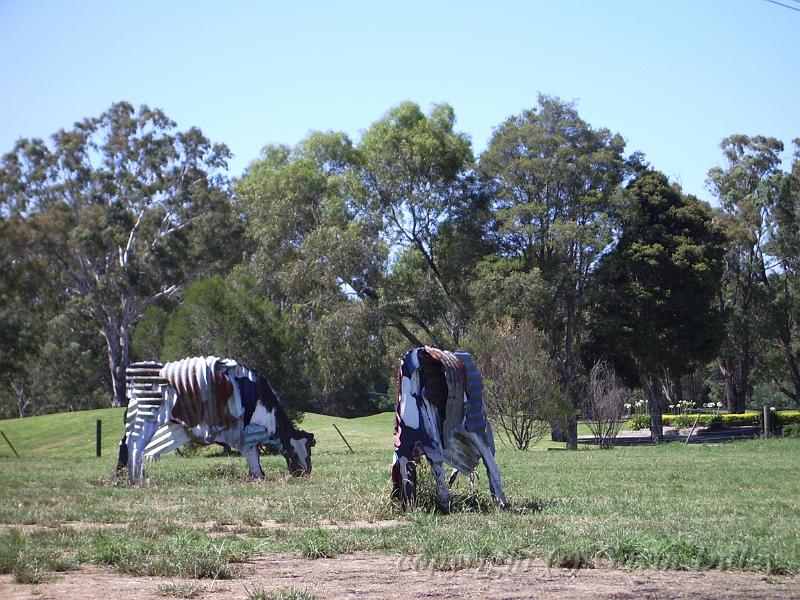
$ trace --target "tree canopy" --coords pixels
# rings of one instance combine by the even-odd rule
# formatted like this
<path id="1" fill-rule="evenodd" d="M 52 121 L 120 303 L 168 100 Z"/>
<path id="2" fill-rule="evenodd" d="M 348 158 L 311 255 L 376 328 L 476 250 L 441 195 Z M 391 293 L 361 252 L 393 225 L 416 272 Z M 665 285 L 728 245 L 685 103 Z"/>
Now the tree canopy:
<path id="1" fill-rule="evenodd" d="M 620 237 L 613 249 L 603 256 L 593 277 L 592 337 L 590 354 L 596 359 L 608 357 L 632 385 L 640 385 L 650 404 L 653 436 L 661 436 L 662 389 L 672 378 L 687 373 L 695 366 L 713 358 L 721 341 L 724 321 L 715 305 L 719 290 L 723 265 L 724 237 L 713 222 L 710 207 L 669 184 L 667 178 L 660 172 L 649 170 L 640 173 L 627 188 L 625 205 L 621 212 Z"/>
<path id="2" fill-rule="evenodd" d="M 540 94 L 533 106 L 498 123 L 485 150 L 476 157 L 468 134 L 459 130 L 454 109 L 444 102 L 425 109 L 412 102 L 399 103 L 366 127 L 356 139 L 337 131 L 312 131 L 296 145 L 268 145 L 235 182 L 227 176 L 228 147 L 209 141 L 196 126 L 182 131 L 160 110 L 121 102 L 44 140 L 22 138 L 0 160 L 0 411 L 6 416 L 125 403 L 124 369 L 132 359 L 174 359 L 187 354 L 226 354 L 270 376 L 291 407 L 352 416 L 386 408 L 398 359 L 411 346 L 432 345 L 453 350 L 464 344 L 487 354 L 489 378 L 506 401 L 494 407 L 494 422 L 537 432 L 546 419 L 553 435 L 575 446 L 578 416 L 591 385 L 590 366 L 605 359 L 630 386 L 642 388 L 649 401 L 654 435 L 658 436 L 663 405 L 680 394 L 681 383 L 738 411 L 759 402 L 800 404 L 800 295 L 800 149 L 787 172 L 780 161 L 784 143 L 774 138 L 734 134 L 721 142 L 723 164 L 709 171 L 709 187 L 720 203 L 716 209 L 685 193 L 636 152 L 628 154 L 622 135 L 586 122 L 575 103 Z"/>
<path id="3" fill-rule="evenodd" d="M 37 262 L 57 284 L 55 292 L 93 322 L 105 340 L 115 405 L 125 404 L 124 369 L 129 360 L 131 330 L 149 304 L 176 294 L 178 286 L 206 263 L 220 262 L 234 245 L 211 246 L 209 253 L 197 240 L 190 244 L 190 227 L 215 219 L 217 214 L 230 215 L 225 188 L 224 172 L 229 151 L 224 145 L 211 143 L 198 128 L 176 133 L 176 126 L 163 112 L 143 106 L 137 111 L 128 103 L 118 103 L 98 117 L 85 119 L 70 129 L 55 133 L 50 146 L 41 140 L 20 140 L 0 162 L 0 209 L 6 228 L 14 224 L 34 230 L 44 224 L 53 233 L 34 237 L 35 244 L 26 246 L 23 262 Z M 229 218 L 218 235 L 226 236 L 225 225 L 234 225 Z"/>

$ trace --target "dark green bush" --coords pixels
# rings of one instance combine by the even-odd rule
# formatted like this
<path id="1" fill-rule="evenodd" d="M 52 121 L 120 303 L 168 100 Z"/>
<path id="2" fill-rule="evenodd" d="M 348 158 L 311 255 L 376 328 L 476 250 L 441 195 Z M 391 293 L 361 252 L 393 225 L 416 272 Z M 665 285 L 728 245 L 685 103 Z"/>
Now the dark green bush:
<path id="1" fill-rule="evenodd" d="M 800 424 L 794 423 L 787 425 L 783 426 L 782 433 L 783 437 L 800 438 Z"/>

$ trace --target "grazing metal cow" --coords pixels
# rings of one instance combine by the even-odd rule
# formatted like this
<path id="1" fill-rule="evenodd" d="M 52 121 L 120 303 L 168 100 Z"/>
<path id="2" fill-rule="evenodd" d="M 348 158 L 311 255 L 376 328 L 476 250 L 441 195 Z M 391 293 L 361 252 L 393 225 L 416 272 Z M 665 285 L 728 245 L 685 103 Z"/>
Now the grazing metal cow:
<path id="1" fill-rule="evenodd" d="M 439 508 L 448 512 L 450 504 L 449 487 L 458 472 L 473 477 L 481 458 L 486 466 L 491 494 L 502 508 L 507 508 L 509 503 L 504 494 L 499 470 L 494 459 L 495 447 L 491 427 L 483 411 L 482 393 L 483 385 L 477 365 L 467 352 L 449 352 L 426 346 L 410 350 L 401 361 L 398 376 L 398 399 L 396 405 L 395 448 L 392 466 L 393 497 L 402 500 L 406 506 L 416 502 L 416 465 L 423 455 L 428 459 L 439 488 Z M 448 482 L 443 462 L 455 468 Z"/>
<path id="2" fill-rule="evenodd" d="M 137 483 L 144 478 L 143 458 L 155 459 L 162 453 L 177 449 L 191 440 L 207 445 L 218 443 L 241 451 L 248 461 L 250 475 L 263 479 L 264 474 L 259 461 L 259 444 L 274 445 L 283 454 L 292 475 L 303 475 L 311 472 L 311 447 L 315 445 L 314 434 L 295 429 L 266 378 L 232 360 L 210 356 L 186 359 L 167 363 L 143 362 L 131 364 L 126 372 L 129 401 L 126 417 L 125 435 L 121 441 L 117 471 L 127 467 L 129 483 Z"/>

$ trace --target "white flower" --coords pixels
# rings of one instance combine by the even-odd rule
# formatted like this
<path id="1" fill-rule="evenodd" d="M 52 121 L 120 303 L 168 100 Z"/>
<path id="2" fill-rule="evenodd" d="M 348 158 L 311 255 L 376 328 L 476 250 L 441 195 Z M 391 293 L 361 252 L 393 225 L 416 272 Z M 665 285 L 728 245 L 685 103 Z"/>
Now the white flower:
<path id="1" fill-rule="evenodd" d="M 776 410 L 774 406 L 772 407 L 770 407 L 770 411 L 772 412 L 776 412 L 774 411 Z"/>

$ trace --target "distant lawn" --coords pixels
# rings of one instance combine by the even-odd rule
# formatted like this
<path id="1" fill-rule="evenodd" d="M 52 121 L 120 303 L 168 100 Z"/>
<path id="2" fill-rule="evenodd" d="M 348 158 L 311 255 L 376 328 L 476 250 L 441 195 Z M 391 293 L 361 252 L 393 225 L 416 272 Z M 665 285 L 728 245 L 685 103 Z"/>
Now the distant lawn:
<path id="1" fill-rule="evenodd" d="M 96 449 L 96 420 L 102 420 L 102 453 L 104 457 L 116 456 L 119 442 L 124 430 L 123 420 L 125 408 L 109 408 L 14 419 L 0 420 L 0 428 L 8 437 L 16 450 L 23 458 L 74 457 L 94 457 Z M 307 413 L 299 426 L 314 433 L 317 441 L 316 451 L 346 451 L 347 447 L 332 425 L 337 425 L 354 450 L 391 450 L 393 443 L 394 413 L 388 412 L 356 419 L 347 419 Z M 5 440 L 0 439 L 0 459 L 15 456 Z M 536 445 L 537 450 L 552 447 L 563 448 L 565 444 L 550 442 L 548 437 Z M 498 446 L 502 449 L 511 449 L 511 445 L 499 432 L 495 432 Z M 590 435 L 589 428 L 581 422 L 578 435 Z"/>
<path id="2" fill-rule="evenodd" d="M 475 491 L 461 478 L 456 482 L 454 512 L 446 516 L 422 510 L 406 513 L 388 499 L 393 417 L 391 413 L 350 420 L 308 414 L 302 426 L 317 436 L 310 479 L 289 478 L 282 456 L 263 457 L 267 480 L 263 483 L 249 481 L 242 457 L 220 457 L 215 449 L 186 459 L 171 454 L 149 467 L 150 483 L 132 488 L 111 476 L 122 426 L 122 408 L 0 422 L 23 458 L 17 460 L 6 446 L 0 452 L 0 523 L 5 523 L 0 541 L 0 571 L 21 573 L 22 580 L 39 569 L 68 569 L 84 562 L 107 564 L 131 574 L 222 578 L 236 575 L 236 563 L 256 553 L 291 552 L 311 558 L 360 551 L 408 554 L 422 558 L 437 568 L 456 568 L 461 560 L 505 561 L 518 558 L 541 558 L 560 565 L 605 563 L 689 569 L 727 568 L 775 572 L 800 572 L 800 440 L 761 440 L 709 445 L 668 444 L 655 447 L 628 447 L 605 451 L 593 448 L 569 452 L 515 451 L 500 444 L 498 458 L 513 511 L 500 513 L 491 504 L 483 471 Z M 104 456 L 94 459 L 94 419 L 103 418 Z M 336 423 L 357 452 L 349 453 L 331 424 Z M 426 478 L 421 500 L 422 508 L 430 506 L 430 478 Z M 381 526 L 386 519 L 398 521 L 391 527 Z"/>

